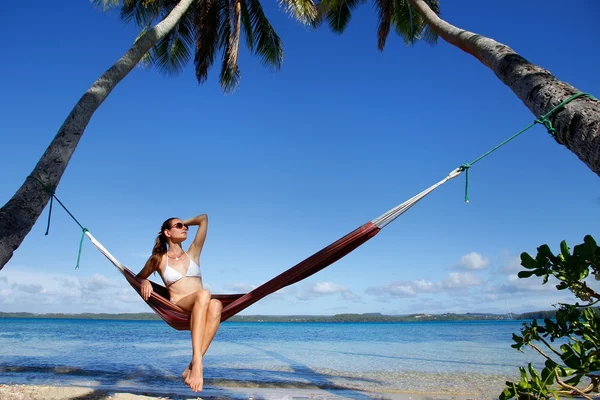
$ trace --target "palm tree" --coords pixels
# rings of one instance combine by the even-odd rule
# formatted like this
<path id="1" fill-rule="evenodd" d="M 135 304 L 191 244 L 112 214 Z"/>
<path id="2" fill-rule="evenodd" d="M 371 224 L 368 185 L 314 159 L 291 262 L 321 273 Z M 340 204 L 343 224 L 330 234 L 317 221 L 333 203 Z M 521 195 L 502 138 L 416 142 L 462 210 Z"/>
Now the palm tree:
<path id="1" fill-rule="evenodd" d="M 281 41 L 266 17 L 258 0 L 123 0 L 91 0 L 95 4 L 106 9 L 120 6 L 122 18 L 127 22 L 133 21 L 142 28 L 141 33 L 129 50 L 93 84 L 77 103 L 40 159 L 30 175 L 33 179 L 26 179 L 16 193 L 0 210 L 0 270 L 7 263 L 30 231 L 50 199 L 60 180 L 93 114 L 116 86 L 140 61 L 155 65 L 164 72 L 171 74 L 179 72 L 194 53 L 195 74 L 200 83 L 205 81 L 216 54 L 221 50 L 222 58 L 220 81 L 224 91 L 232 91 L 239 82 L 240 74 L 237 62 L 241 31 L 245 33 L 247 46 L 267 64 L 279 69 L 283 56 Z M 316 7 L 312 0 L 282 0 L 285 9 L 303 23 L 313 23 L 316 16 Z"/>
<path id="2" fill-rule="evenodd" d="M 379 17 L 378 36 L 378 48 L 382 51 L 392 26 L 408 45 L 422 39 L 432 44 L 440 37 L 447 42 L 473 56 L 492 71 L 505 84 L 513 91 L 538 119 L 566 99 L 580 91 L 571 85 L 558 79 L 548 71 L 528 61 L 509 47 L 492 39 L 458 28 L 439 18 L 439 0 L 374 0 Z M 569 103 L 559 112 L 555 113 L 548 118 L 554 130 L 553 136 L 557 142 L 571 151 L 593 171 L 600 176 L 600 101 L 585 97 L 579 97 Z M 321 0 L 319 7 L 319 20 L 325 18 L 333 31 L 341 34 L 349 22 L 353 9 L 365 1 L 357 0 Z"/>

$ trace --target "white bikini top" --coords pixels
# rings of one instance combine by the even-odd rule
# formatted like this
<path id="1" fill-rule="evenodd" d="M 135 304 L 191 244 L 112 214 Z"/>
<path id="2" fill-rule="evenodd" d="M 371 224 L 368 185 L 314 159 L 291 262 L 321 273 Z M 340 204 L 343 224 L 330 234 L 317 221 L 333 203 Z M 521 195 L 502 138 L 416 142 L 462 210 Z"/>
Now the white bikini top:
<path id="1" fill-rule="evenodd" d="M 183 276 L 176 270 L 168 265 L 168 255 L 167 258 L 167 265 L 164 272 L 163 271 L 162 277 L 164 281 L 166 286 L 169 286 L 183 278 Z M 191 259 L 187 253 L 185 253 L 188 257 L 190 261 L 185 277 L 197 277 L 201 278 L 201 274 L 199 266 Z"/>

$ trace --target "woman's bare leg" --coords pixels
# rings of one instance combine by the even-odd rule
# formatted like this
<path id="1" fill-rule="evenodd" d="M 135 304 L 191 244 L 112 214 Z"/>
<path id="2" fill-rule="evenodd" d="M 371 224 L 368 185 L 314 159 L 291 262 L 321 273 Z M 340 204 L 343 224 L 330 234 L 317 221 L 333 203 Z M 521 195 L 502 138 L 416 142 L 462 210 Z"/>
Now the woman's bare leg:
<path id="1" fill-rule="evenodd" d="M 222 304 L 219 300 L 213 299 L 209 303 L 206 314 L 205 330 L 203 336 L 203 341 L 201 351 L 202 357 L 206 353 L 220 325 L 220 320 L 222 308 Z M 186 368 L 182 374 L 182 377 L 185 381 L 188 378 L 190 370 L 193 367 L 191 362 L 190 365 Z"/>
<path id="2" fill-rule="evenodd" d="M 200 290 L 181 299 L 177 304 L 180 308 L 191 311 L 191 320 L 190 327 L 192 339 L 192 349 L 193 351 L 190 372 L 185 380 L 192 390 L 197 392 L 202 390 L 203 382 L 202 349 L 204 333 L 206 326 L 206 318 L 209 302 L 210 304 L 210 293 L 205 290 Z"/>
<path id="3" fill-rule="evenodd" d="M 202 353 L 203 357 L 207 351 L 220 325 L 220 321 L 222 308 L 222 304 L 219 300 L 211 299 L 209 304 L 206 315 L 206 320 L 204 336 L 203 335 Z"/>

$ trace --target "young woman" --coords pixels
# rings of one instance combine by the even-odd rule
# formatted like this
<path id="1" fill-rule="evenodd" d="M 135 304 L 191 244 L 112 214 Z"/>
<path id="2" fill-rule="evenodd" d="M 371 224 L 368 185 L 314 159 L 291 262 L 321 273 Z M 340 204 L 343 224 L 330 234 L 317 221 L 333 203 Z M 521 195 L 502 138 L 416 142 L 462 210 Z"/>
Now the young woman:
<path id="1" fill-rule="evenodd" d="M 142 279 L 141 292 L 143 298 L 147 300 L 151 294 L 153 289 L 147 278 L 155 271 L 159 273 L 170 293 L 171 301 L 191 314 L 192 359 L 189 365 L 182 374 L 184 381 L 195 392 L 201 391 L 203 386 L 203 370 L 202 359 L 219 327 L 222 305 L 220 301 L 211 298 L 211 294 L 203 288 L 202 279 L 199 266 L 200 255 L 204 244 L 207 232 L 208 219 L 206 213 L 184 221 L 178 218 L 170 218 L 163 223 L 150 257 L 143 268 L 137 276 Z M 194 239 L 187 252 L 183 251 L 182 244 L 187 238 L 188 226 L 198 225 L 198 230 Z"/>

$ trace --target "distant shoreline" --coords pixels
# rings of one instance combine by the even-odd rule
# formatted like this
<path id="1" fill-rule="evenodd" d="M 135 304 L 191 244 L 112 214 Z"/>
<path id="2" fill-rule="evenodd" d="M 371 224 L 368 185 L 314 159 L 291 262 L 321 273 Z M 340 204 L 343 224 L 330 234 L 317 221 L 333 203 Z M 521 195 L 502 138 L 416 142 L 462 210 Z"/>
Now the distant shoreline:
<path id="1" fill-rule="evenodd" d="M 539 311 L 521 314 L 498 314 L 476 313 L 457 314 L 453 313 L 433 314 L 387 315 L 376 313 L 354 314 L 318 315 L 240 315 L 232 317 L 227 321 L 234 322 L 287 322 L 306 323 L 329 322 L 412 322 L 435 321 L 480 321 L 513 320 L 553 318 L 556 311 Z M 59 313 L 52 313 L 40 314 L 21 312 L 0 312 L 0 319 L 79 319 L 102 320 L 125 320 L 129 321 L 148 320 L 161 320 L 155 313 L 122 313 L 118 314 L 102 313 L 79 313 L 75 314 Z"/>

